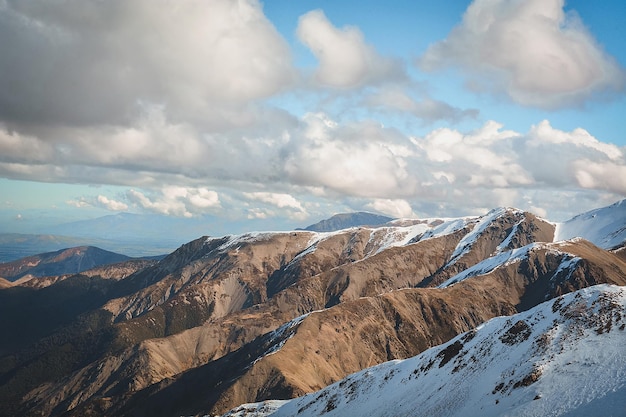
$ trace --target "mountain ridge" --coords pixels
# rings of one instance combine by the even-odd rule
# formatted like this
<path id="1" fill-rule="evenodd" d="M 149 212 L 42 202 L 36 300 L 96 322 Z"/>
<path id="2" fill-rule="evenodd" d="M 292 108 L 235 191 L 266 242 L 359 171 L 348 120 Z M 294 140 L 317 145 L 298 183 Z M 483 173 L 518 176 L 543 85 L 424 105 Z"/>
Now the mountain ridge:
<path id="1" fill-rule="evenodd" d="M 35 344 L 15 341 L 20 350 L 3 349 L 0 366 L 0 416 L 36 412 L 45 416 L 67 415 L 147 416 L 222 413 L 241 403 L 304 394 L 321 389 L 360 369 L 392 359 L 405 359 L 452 338 L 496 316 L 524 311 L 552 298 L 600 283 L 626 285 L 626 263 L 619 255 L 581 239 L 554 242 L 556 225 L 515 208 L 498 208 L 482 216 L 453 219 L 430 219 L 396 222 L 376 227 L 355 227 L 332 232 L 259 232 L 219 237 L 203 237 L 187 243 L 157 263 L 118 271 L 97 271 L 70 276 L 43 289 L 11 287 L 0 291 L 0 295 L 18 305 L 26 290 L 34 297 L 44 290 L 53 295 L 60 284 L 93 298 L 75 318 L 68 316 Z M 41 371 L 51 358 L 63 358 L 56 367 Z M 13 317 L 7 305 L 3 317 Z M 307 357 L 307 367 L 298 366 Z"/>
<path id="2" fill-rule="evenodd" d="M 526 312 L 507 317 L 494 318 L 474 330 L 459 335 L 443 345 L 432 348 L 413 358 L 385 363 L 356 373 L 318 392 L 293 400 L 243 405 L 221 416 L 276 417 L 298 415 L 305 417 L 334 416 L 442 415 L 455 416 L 473 415 L 478 409 L 483 416 L 509 415 L 513 416 L 532 415 L 587 415 L 602 410 L 603 415 L 621 415 L 626 406 L 626 361 L 620 351 L 626 338 L 626 288 L 598 285 L 575 292 L 541 304 Z M 605 350 L 599 355 L 595 348 L 601 338 L 603 343 Z M 593 384 L 581 383 L 580 378 L 592 380 Z"/>

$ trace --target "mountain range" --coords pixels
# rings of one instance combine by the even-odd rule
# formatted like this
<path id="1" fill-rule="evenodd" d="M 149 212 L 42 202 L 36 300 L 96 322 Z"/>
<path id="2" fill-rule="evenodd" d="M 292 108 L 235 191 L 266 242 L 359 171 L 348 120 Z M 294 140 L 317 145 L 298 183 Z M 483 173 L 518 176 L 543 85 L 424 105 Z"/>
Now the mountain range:
<path id="1" fill-rule="evenodd" d="M 100 217 L 49 226 L 39 230 L 40 234 L 8 233 L 0 233 L 0 262 L 10 262 L 21 258 L 78 246 L 93 246 L 134 257 L 159 256 L 170 252 L 186 242 L 198 237 L 198 230 L 210 230 L 213 235 L 222 235 L 227 232 L 226 226 L 216 218 L 205 216 L 190 218 L 182 218 L 145 214 L 119 213 Z M 322 231 L 332 231 L 350 227 L 366 225 L 378 225 L 393 220 L 388 217 L 365 212 L 338 214 L 330 218 L 308 226 L 303 230 Z M 228 224 L 244 230 L 255 230 L 273 230 L 273 223 L 249 220 L 241 224 Z"/>
<path id="2" fill-rule="evenodd" d="M 161 260 L 143 264 L 129 261 L 43 281 L 38 285 L 14 285 L 0 290 L 0 383 L 0 415 L 87 416 L 271 415 L 363 415 L 406 415 L 423 406 L 419 415 L 469 415 L 465 406 L 492 415 L 581 415 L 600 406 L 607 416 L 624 409 L 626 374 L 618 352 L 626 341 L 624 299 L 626 280 L 626 201 L 556 224 L 515 208 L 497 208 L 482 216 L 451 219 L 404 219 L 376 226 L 356 227 L 327 232 L 301 230 L 200 238 L 185 244 Z M 558 401 L 583 393 L 565 406 L 552 408 Z M 594 351 L 608 352 L 588 362 Z M 561 382 L 564 391 L 550 388 Z M 599 382 L 585 391 L 590 380 Z"/>

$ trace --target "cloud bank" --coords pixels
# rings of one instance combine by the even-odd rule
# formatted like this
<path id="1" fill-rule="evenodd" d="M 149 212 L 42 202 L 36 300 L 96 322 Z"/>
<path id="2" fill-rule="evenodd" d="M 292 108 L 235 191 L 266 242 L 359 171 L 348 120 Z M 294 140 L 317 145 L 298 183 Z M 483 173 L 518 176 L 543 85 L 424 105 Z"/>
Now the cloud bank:
<path id="1" fill-rule="evenodd" d="M 546 207 L 565 207 L 575 191 L 595 201 L 626 197 L 626 150 L 601 141 L 582 128 L 563 132 L 544 119 L 524 132 L 508 130 L 498 121 L 479 121 L 483 110 L 460 108 L 437 99 L 411 78 L 402 61 L 380 55 L 356 26 L 335 27 L 320 9 L 305 13 L 299 19 L 295 36 L 317 58 L 311 72 L 294 64 L 289 44 L 266 17 L 257 0 L 178 0 L 174 2 L 149 0 L 54 0 L 46 1 L 0 1 L 0 38 L 4 44 L 0 66 L 0 177 L 45 182 L 120 185 L 126 190 L 118 195 L 79 196 L 68 201 L 69 206 L 142 211 L 182 217 L 213 215 L 258 219 L 282 216 L 299 221 L 322 212 L 365 208 L 398 217 L 451 212 L 456 207 L 477 211 L 500 205 L 511 205 L 545 212 Z M 423 67 L 433 71 L 453 64 L 469 73 L 476 87 L 504 93 L 523 105 L 552 108 L 580 103 L 608 89 L 622 88 L 623 72 L 602 50 L 575 15 L 564 13 L 562 0 L 475 0 L 448 38 L 433 45 L 420 60 Z M 285 93 L 296 96 L 302 112 L 280 102 Z M 407 129 L 415 119 L 427 127 L 417 134 Z M 474 128 L 459 128 L 455 123 L 472 120 Z"/>
<path id="2" fill-rule="evenodd" d="M 0 62 L 3 86 L 0 90 L 0 116 L 5 120 L 28 124 L 58 124 L 71 125 L 127 123 L 140 114 L 146 105 L 165 105 L 174 119 L 210 120 L 212 128 L 232 124 L 242 105 L 273 94 L 289 85 L 294 77 L 288 45 L 264 15 L 258 2 L 250 0 L 181 0 L 176 2 L 141 0 L 84 1 L 80 0 L 36 2 L 37 1 L 4 2 L 0 7 L 0 38 L 5 41 Z"/>
<path id="3" fill-rule="evenodd" d="M 454 65 L 469 74 L 473 88 L 479 89 L 505 93 L 514 101 L 523 105 L 549 109 L 578 105 L 596 95 L 623 88 L 626 77 L 624 71 L 615 60 L 604 52 L 574 12 L 564 13 L 564 0 L 475 0 L 468 8 L 461 23 L 452 30 L 447 38 L 432 45 L 420 60 L 420 67 L 430 71 Z"/>

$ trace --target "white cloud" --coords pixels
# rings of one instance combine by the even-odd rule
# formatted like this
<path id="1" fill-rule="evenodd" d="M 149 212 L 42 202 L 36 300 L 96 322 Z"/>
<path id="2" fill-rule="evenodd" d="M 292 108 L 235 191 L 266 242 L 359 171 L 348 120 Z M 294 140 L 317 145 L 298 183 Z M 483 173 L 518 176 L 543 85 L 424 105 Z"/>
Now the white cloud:
<path id="1" fill-rule="evenodd" d="M 67 204 L 74 207 L 79 208 L 81 208 L 90 207 L 94 205 L 92 203 L 88 201 L 88 199 L 84 197 L 80 197 L 79 199 L 73 200 L 67 200 L 66 203 Z"/>
<path id="2" fill-rule="evenodd" d="M 240 106 L 250 101 L 273 95 L 293 82 L 294 78 L 289 47 L 264 15 L 260 3 L 255 0 L 179 0 L 174 2 L 162 0 L 61 1 L 53 0 L 48 2 L 5 2 L 0 9 L 0 38 L 12 40 L 4 46 L 0 70 L 4 88 L 0 89 L 0 117 L 23 123 L 48 123 L 74 125 L 111 123 L 126 123 L 145 103 L 164 104 L 174 119 L 219 120 L 223 123 L 232 123 Z"/>
<path id="3" fill-rule="evenodd" d="M 415 100 L 402 89 L 395 87 L 388 87 L 369 95 L 365 100 L 365 104 L 383 111 L 388 112 L 393 111 L 407 113 L 421 119 L 425 122 L 430 123 L 441 120 L 443 120 L 455 123 L 467 118 L 476 118 L 480 112 L 476 109 L 461 109 L 444 102 L 427 97 L 425 97 L 420 100 Z"/>
<path id="4" fill-rule="evenodd" d="M 248 209 L 247 219 L 267 219 L 268 217 L 272 217 L 276 214 L 268 210 L 259 208 L 250 208 L 252 209 Z"/>
<path id="5" fill-rule="evenodd" d="M 574 129 L 572 132 L 564 132 L 553 128 L 547 120 L 544 120 L 531 128 L 529 135 L 531 138 L 529 145 L 539 145 L 549 143 L 570 146 L 572 145 L 578 148 L 597 151 L 612 160 L 618 160 L 623 158 L 622 151 L 615 145 L 601 142 L 595 138 L 588 132 L 581 128 Z"/>
<path id="6" fill-rule="evenodd" d="M 406 200 L 398 199 L 376 199 L 366 206 L 374 210 L 396 218 L 411 218 L 416 216 L 410 204 Z"/>
<path id="7" fill-rule="evenodd" d="M 573 162 L 573 168 L 575 177 L 581 187 L 592 189 L 602 189 L 617 193 L 623 196 L 626 195 L 626 164 L 622 161 L 621 165 L 611 161 L 599 162 L 586 159 L 580 159 Z"/>
<path id="8" fill-rule="evenodd" d="M 403 195 L 412 193 L 415 188 L 415 180 L 408 175 L 407 160 L 412 154 L 410 143 L 395 130 L 387 129 L 373 122 L 366 122 L 340 126 L 323 114 L 307 114 L 303 120 L 306 124 L 299 140 L 293 143 L 285 163 L 285 170 L 291 182 L 306 186 L 321 186 L 330 191 L 347 194 L 354 196 L 375 197 L 386 195 Z"/>
<path id="9" fill-rule="evenodd" d="M 154 192 L 148 197 L 143 192 L 132 189 L 125 194 L 130 202 L 144 209 L 160 214 L 182 217 L 192 217 L 195 215 L 209 212 L 222 207 L 217 193 L 202 187 L 198 188 L 175 186 L 167 186 L 162 188 L 159 192 Z"/>
<path id="10" fill-rule="evenodd" d="M 190 204 L 195 207 L 199 209 L 203 209 L 220 207 L 220 202 L 219 197 L 217 192 L 203 188 L 198 188 L 194 193 L 187 195 Z"/>
<path id="11" fill-rule="evenodd" d="M 468 8 L 461 23 L 452 30 L 446 39 L 431 45 L 420 61 L 421 68 L 433 70 L 448 66 L 458 66 L 468 71 L 476 88 L 485 87 L 503 91 L 513 100 L 524 105 L 551 108 L 576 105 L 590 98 L 596 93 L 608 92 L 624 88 L 625 72 L 612 57 L 605 53 L 585 27 L 576 14 L 563 12 L 564 0 L 475 0 Z"/>
<path id="12" fill-rule="evenodd" d="M 149 198 L 141 192 L 133 189 L 132 189 L 127 192 L 127 197 L 130 201 L 144 209 L 160 214 L 177 216 L 182 217 L 191 217 L 194 215 L 187 210 L 183 201 L 181 201 L 175 198 L 173 199 L 166 196 L 162 197 Z"/>
<path id="13" fill-rule="evenodd" d="M 514 140 L 521 136 L 515 132 L 501 130 L 502 125 L 492 121 L 486 123 L 482 128 L 470 134 L 463 134 L 459 131 L 445 128 L 436 130 L 427 135 L 424 139 L 416 142 L 419 147 L 425 151 L 427 157 L 437 169 L 432 171 L 439 184 L 445 179 L 446 182 L 454 178 L 456 184 L 462 183 L 466 186 L 477 187 L 507 187 L 528 185 L 533 181 L 522 161 L 517 160 L 517 150 L 514 146 Z M 441 175 L 442 171 L 450 174 Z"/>
<path id="14" fill-rule="evenodd" d="M 282 193 L 260 192 L 252 192 L 250 193 L 244 193 L 244 196 L 249 199 L 259 201 L 273 205 L 280 208 L 293 208 L 297 210 L 304 211 L 304 209 L 299 201 L 298 201 L 292 196 L 288 194 Z"/>
<path id="15" fill-rule="evenodd" d="M 115 211 L 123 211 L 128 209 L 128 204 L 116 200 L 110 199 L 103 195 L 98 195 L 96 201 L 102 206 L 108 210 Z"/>
<path id="16" fill-rule="evenodd" d="M 367 44 L 362 33 L 358 28 L 350 26 L 339 29 L 332 24 L 321 10 L 314 10 L 301 16 L 298 23 L 297 35 L 301 42 L 307 46 L 319 61 L 319 66 L 316 72 L 316 80 L 324 85 L 339 88 L 350 88 L 359 87 L 369 83 L 375 83 L 387 79 L 392 79 L 402 77 L 403 73 L 398 63 L 380 56 L 371 45 Z"/>
<path id="17" fill-rule="evenodd" d="M 300 201 L 289 194 L 284 193 L 262 192 L 246 192 L 242 194 L 246 199 L 267 204 L 274 207 L 285 210 L 278 212 L 275 210 L 262 207 L 255 207 L 248 210 L 248 218 L 262 219 L 281 215 L 291 219 L 304 220 L 310 216 Z"/>

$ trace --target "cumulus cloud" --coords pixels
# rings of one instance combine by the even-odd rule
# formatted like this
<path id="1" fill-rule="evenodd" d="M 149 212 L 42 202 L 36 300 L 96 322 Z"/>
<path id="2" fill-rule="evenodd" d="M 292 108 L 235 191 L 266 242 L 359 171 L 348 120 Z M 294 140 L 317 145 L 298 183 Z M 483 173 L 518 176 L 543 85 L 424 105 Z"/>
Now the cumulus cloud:
<path id="1" fill-rule="evenodd" d="M 415 181 L 409 175 L 407 168 L 407 159 L 412 153 L 410 144 L 398 131 L 383 128 L 379 123 L 367 122 L 341 126 L 322 113 L 305 115 L 305 126 L 298 141 L 293 144 L 285 161 L 285 171 L 292 182 L 307 186 L 320 186 L 331 191 L 357 196 L 377 197 L 383 195 L 405 195 L 414 191 Z"/>
<path id="2" fill-rule="evenodd" d="M 474 187 L 510 187 L 527 185 L 532 182 L 532 178 L 524 167 L 524 161 L 519 161 L 517 157 L 518 153 L 514 147 L 515 139 L 521 135 L 514 132 L 501 130 L 502 126 L 495 122 L 488 122 L 480 129 L 470 134 L 463 134 L 459 131 L 446 128 L 436 130 L 428 134 L 423 140 L 416 142 L 419 147 L 424 150 L 429 161 L 438 168 L 432 172 L 440 184 L 442 180 L 448 181 L 453 178 L 455 183 L 462 183 Z"/>
<path id="3" fill-rule="evenodd" d="M 249 193 L 244 193 L 244 196 L 249 199 L 259 201 L 273 205 L 280 208 L 291 208 L 299 210 L 304 212 L 304 209 L 300 202 L 296 200 L 293 196 L 283 193 L 259 192 L 253 192 Z"/>
<path id="4" fill-rule="evenodd" d="M 365 206 L 367 207 L 395 218 L 407 218 L 416 217 L 410 204 L 406 200 L 400 199 L 375 199 L 370 203 Z"/>
<path id="5" fill-rule="evenodd" d="M 126 195 L 127 199 L 133 204 L 144 209 L 158 214 L 171 215 L 181 217 L 193 217 L 194 215 L 209 212 L 213 209 L 219 209 L 221 205 L 217 192 L 202 187 L 198 188 L 175 186 L 168 186 L 148 196 L 141 192 L 133 189 L 129 190 Z"/>
<path id="6" fill-rule="evenodd" d="M 79 199 L 75 199 L 67 200 L 66 203 L 67 204 L 76 208 L 82 208 L 89 207 L 93 206 L 93 203 L 88 200 L 88 198 L 84 197 L 80 197 Z"/>
<path id="7" fill-rule="evenodd" d="M 126 0 L 99 1 L 93 0 L 4 2 L 0 7 L 0 38 L 5 40 L 0 67 L 3 87 L 0 91 L 0 117 L 17 122 L 35 124 L 44 123 L 74 125 L 110 123 L 122 124 L 128 122 L 144 103 L 164 104 L 175 118 L 211 119 L 222 113 L 222 119 L 229 119 L 229 111 L 250 101 L 272 95 L 291 83 L 294 78 L 289 49 L 285 41 L 266 18 L 257 0 L 182 0 L 178 1 Z"/>
<path id="8" fill-rule="evenodd" d="M 248 218 L 262 219 L 279 215 L 283 215 L 292 219 L 303 220 L 308 218 L 309 214 L 300 201 L 299 201 L 290 194 L 269 192 L 247 192 L 242 194 L 248 200 L 267 204 L 274 207 L 285 210 L 279 213 L 272 209 L 261 207 L 254 207 L 248 210 Z"/>
<path id="9" fill-rule="evenodd" d="M 564 13 L 564 0 L 475 0 L 468 8 L 461 23 L 452 30 L 446 39 L 431 45 L 420 61 L 421 68 L 428 70 L 434 70 L 449 66 L 457 66 L 471 74 L 474 88 L 486 88 L 504 92 L 515 102 L 525 105 L 551 109 L 560 107 L 577 105 L 596 94 L 623 89 L 626 72 L 598 44 L 574 12 Z"/>
<path id="10" fill-rule="evenodd" d="M 126 203 L 109 198 L 103 195 L 98 195 L 96 200 L 100 205 L 108 210 L 113 211 L 123 211 L 128 209 L 128 205 Z"/>
<path id="11" fill-rule="evenodd" d="M 495 122 L 488 122 L 480 129 L 469 134 L 449 129 L 435 130 L 421 139 L 414 140 L 417 146 L 423 149 L 434 178 L 432 185 L 470 189 L 480 188 L 507 191 L 509 200 L 515 202 L 517 197 L 531 190 L 552 190 L 584 188 L 609 191 L 615 195 L 626 196 L 626 188 L 623 180 L 626 170 L 626 156 L 623 150 L 613 145 L 600 142 L 586 131 L 579 128 L 569 132 L 554 128 L 545 120 L 530 129 L 526 134 L 503 130 L 501 125 Z"/>
<path id="12" fill-rule="evenodd" d="M 361 122 L 341 125 L 323 113 L 305 115 L 302 129 L 284 150 L 284 170 L 290 184 L 323 190 L 317 196 L 328 198 L 354 197 L 366 200 L 365 206 L 395 216 L 404 216 L 414 210 L 429 212 L 448 209 L 454 206 L 473 208 L 478 212 L 500 205 L 528 207 L 537 206 L 530 198 L 540 192 L 558 194 L 566 190 L 578 190 L 587 189 L 610 193 L 615 197 L 626 196 L 622 174 L 626 166 L 626 157 L 623 149 L 600 141 L 581 128 L 566 131 L 555 128 L 547 121 L 542 121 L 524 133 L 505 129 L 502 124 L 491 120 L 471 133 L 449 128 L 436 129 L 421 137 L 408 137 L 397 131 L 372 122 Z"/>
<path id="13" fill-rule="evenodd" d="M 366 43 L 363 34 L 358 28 L 351 26 L 336 29 L 321 10 L 314 10 L 300 17 L 297 29 L 297 35 L 301 42 L 308 47 L 318 60 L 319 64 L 315 76 L 318 82 L 324 85 L 337 88 L 350 88 L 359 87 L 369 83 L 375 83 L 387 79 L 402 78 L 403 72 L 399 64 L 388 58 L 381 57 L 372 46 Z"/>
<path id="14" fill-rule="evenodd" d="M 601 154 L 605 157 L 611 160 L 618 160 L 623 158 L 623 152 L 615 145 L 601 142 L 584 129 L 580 128 L 575 129 L 571 132 L 566 132 L 553 128 L 547 120 L 543 121 L 532 127 L 529 133 L 530 140 L 528 145 L 535 146 L 540 146 L 543 144 L 549 144 L 562 145 L 565 147 L 574 147 L 582 150 L 595 151 Z"/>

